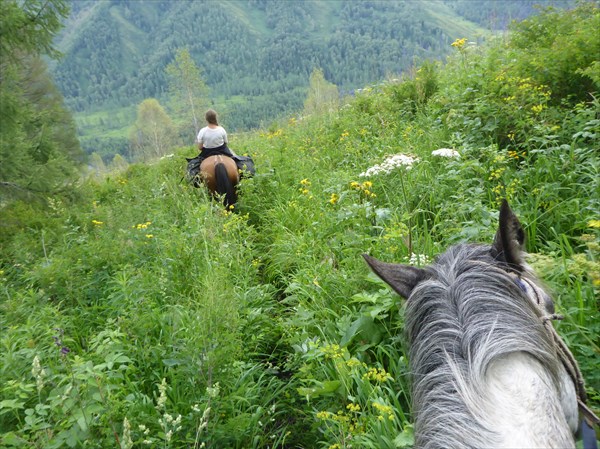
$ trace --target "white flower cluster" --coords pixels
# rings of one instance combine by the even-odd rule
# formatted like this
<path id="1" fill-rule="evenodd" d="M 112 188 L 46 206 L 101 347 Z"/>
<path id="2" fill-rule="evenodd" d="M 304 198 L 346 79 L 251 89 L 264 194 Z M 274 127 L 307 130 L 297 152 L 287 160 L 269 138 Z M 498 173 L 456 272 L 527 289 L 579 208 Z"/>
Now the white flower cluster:
<path id="1" fill-rule="evenodd" d="M 164 409 L 167 400 L 167 396 L 166 392 L 167 388 L 166 380 L 167 379 L 163 378 L 161 383 L 158 387 L 159 393 L 159 399 L 158 397 L 157 402 L 156 409 L 159 410 Z"/>
<path id="2" fill-rule="evenodd" d="M 441 157 L 452 158 L 459 158 L 460 154 L 454 149 L 444 148 L 443 148 L 436 150 L 432 151 L 432 155 Z"/>
<path id="3" fill-rule="evenodd" d="M 408 259 L 409 264 L 419 266 L 426 265 L 431 262 L 430 261 L 429 257 L 427 255 L 411 253 L 410 257 Z"/>
<path id="4" fill-rule="evenodd" d="M 361 177 L 369 177 L 375 175 L 382 174 L 388 174 L 395 169 L 402 167 L 404 167 L 408 170 L 411 169 L 413 164 L 420 160 L 416 157 L 411 156 L 403 154 L 396 154 L 385 159 L 381 164 L 375 165 L 371 167 L 364 172 L 358 175 Z"/>
<path id="5" fill-rule="evenodd" d="M 131 427 L 129 422 L 127 418 L 125 417 L 123 421 L 123 431 L 120 443 L 121 449 L 131 449 L 133 446 L 133 442 L 131 436 Z"/>
<path id="6" fill-rule="evenodd" d="M 39 393 L 43 388 L 45 383 L 43 378 L 46 377 L 46 371 L 42 367 L 38 356 L 36 355 L 33 360 L 32 364 L 32 368 L 31 372 L 33 377 L 36 379 L 36 384 Z"/>
<path id="7" fill-rule="evenodd" d="M 220 386 L 218 382 L 211 387 L 210 386 L 206 388 L 206 391 L 209 397 L 212 398 L 216 398 L 219 394 L 220 390 Z"/>

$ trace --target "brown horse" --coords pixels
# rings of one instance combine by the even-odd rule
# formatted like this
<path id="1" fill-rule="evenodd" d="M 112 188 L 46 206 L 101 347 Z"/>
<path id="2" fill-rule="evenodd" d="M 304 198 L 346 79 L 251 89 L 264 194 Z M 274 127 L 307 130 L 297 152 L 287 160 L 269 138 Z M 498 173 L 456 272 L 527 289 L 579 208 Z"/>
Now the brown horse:
<path id="1" fill-rule="evenodd" d="M 203 160 L 200 166 L 200 177 L 211 193 L 215 196 L 223 196 L 223 203 L 226 208 L 229 208 L 235 204 L 237 200 L 237 196 L 236 187 L 240 179 L 240 175 L 236 163 L 231 157 L 221 155 L 210 156 Z"/>

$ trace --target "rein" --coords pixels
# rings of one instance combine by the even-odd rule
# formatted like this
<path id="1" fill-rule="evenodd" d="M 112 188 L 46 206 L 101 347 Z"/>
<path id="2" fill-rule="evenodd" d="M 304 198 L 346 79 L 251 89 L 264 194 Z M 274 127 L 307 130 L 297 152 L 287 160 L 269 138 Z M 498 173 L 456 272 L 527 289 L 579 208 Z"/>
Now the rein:
<path id="1" fill-rule="evenodd" d="M 544 294 L 542 290 L 529 280 L 512 274 L 511 276 L 522 291 L 527 293 L 530 288 L 536 296 L 535 300 L 537 308 L 541 313 L 541 317 L 544 328 L 550 333 L 558 356 L 575 386 L 578 405 L 580 411 L 591 432 L 593 432 L 593 427 L 600 425 L 600 419 L 587 405 L 587 394 L 585 390 L 585 385 L 583 377 L 576 360 L 564 341 L 553 326 L 551 322 L 555 320 L 561 320 L 565 317 L 554 313 L 549 315 L 544 308 L 543 299 Z M 584 425 L 582 431 L 587 431 Z M 588 447 L 595 447 L 595 434 L 594 437 L 594 446 Z M 589 446 L 584 445 L 585 449 Z"/>

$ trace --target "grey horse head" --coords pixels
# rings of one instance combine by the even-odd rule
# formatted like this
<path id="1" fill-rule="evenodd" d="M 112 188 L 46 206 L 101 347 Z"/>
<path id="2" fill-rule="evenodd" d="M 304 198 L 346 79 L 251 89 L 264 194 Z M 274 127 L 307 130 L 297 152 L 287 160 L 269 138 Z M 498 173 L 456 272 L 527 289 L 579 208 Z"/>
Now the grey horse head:
<path id="1" fill-rule="evenodd" d="M 371 269 L 406 300 L 405 330 L 408 342 L 412 383 L 412 408 L 415 425 L 415 445 L 420 448 L 573 447 L 578 418 L 576 389 L 559 356 L 554 334 L 546 328 L 546 317 L 554 311 L 553 303 L 524 261 L 525 231 L 505 200 L 500 207 L 499 226 L 492 245 L 460 244 L 450 248 L 428 267 L 422 268 L 380 261 L 368 255 L 364 256 Z"/>

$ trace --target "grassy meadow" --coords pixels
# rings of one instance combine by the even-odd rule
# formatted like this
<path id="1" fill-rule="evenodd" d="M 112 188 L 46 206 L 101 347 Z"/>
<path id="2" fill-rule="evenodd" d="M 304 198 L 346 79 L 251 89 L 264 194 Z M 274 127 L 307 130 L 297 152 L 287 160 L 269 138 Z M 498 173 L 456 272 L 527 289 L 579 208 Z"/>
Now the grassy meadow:
<path id="1" fill-rule="evenodd" d="M 369 271 L 360 254 L 367 253 L 386 261 L 424 265 L 455 242 L 491 242 L 496 229 L 499 202 L 506 197 L 526 228 L 530 263 L 547 285 L 564 320 L 554 323 L 580 363 L 592 408 L 600 410 L 599 304 L 600 278 L 600 117 L 598 61 L 600 12 L 592 2 L 569 12 L 549 12 L 516 26 L 511 37 L 479 46 L 460 39 L 453 44 L 455 53 L 445 64 L 425 63 L 398 81 L 367 88 L 331 114 L 292 118 L 255 133 L 232 136 L 231 148 L 255 157 L 257 176 L 242 181 L 240 199 L 233 211 L 227 211 L 182 180 L 186 158 L 195 154 L 193 147 L 174 149 L 173 154 L 147 165 L 133 165 L 102 180 L 89 179 L 64 196 L 6 206 L 1 248 L 0 447 L 45 448 L 401 448 L 413 445 L 407 352 L 404 342 L 402 301 Z"/>

